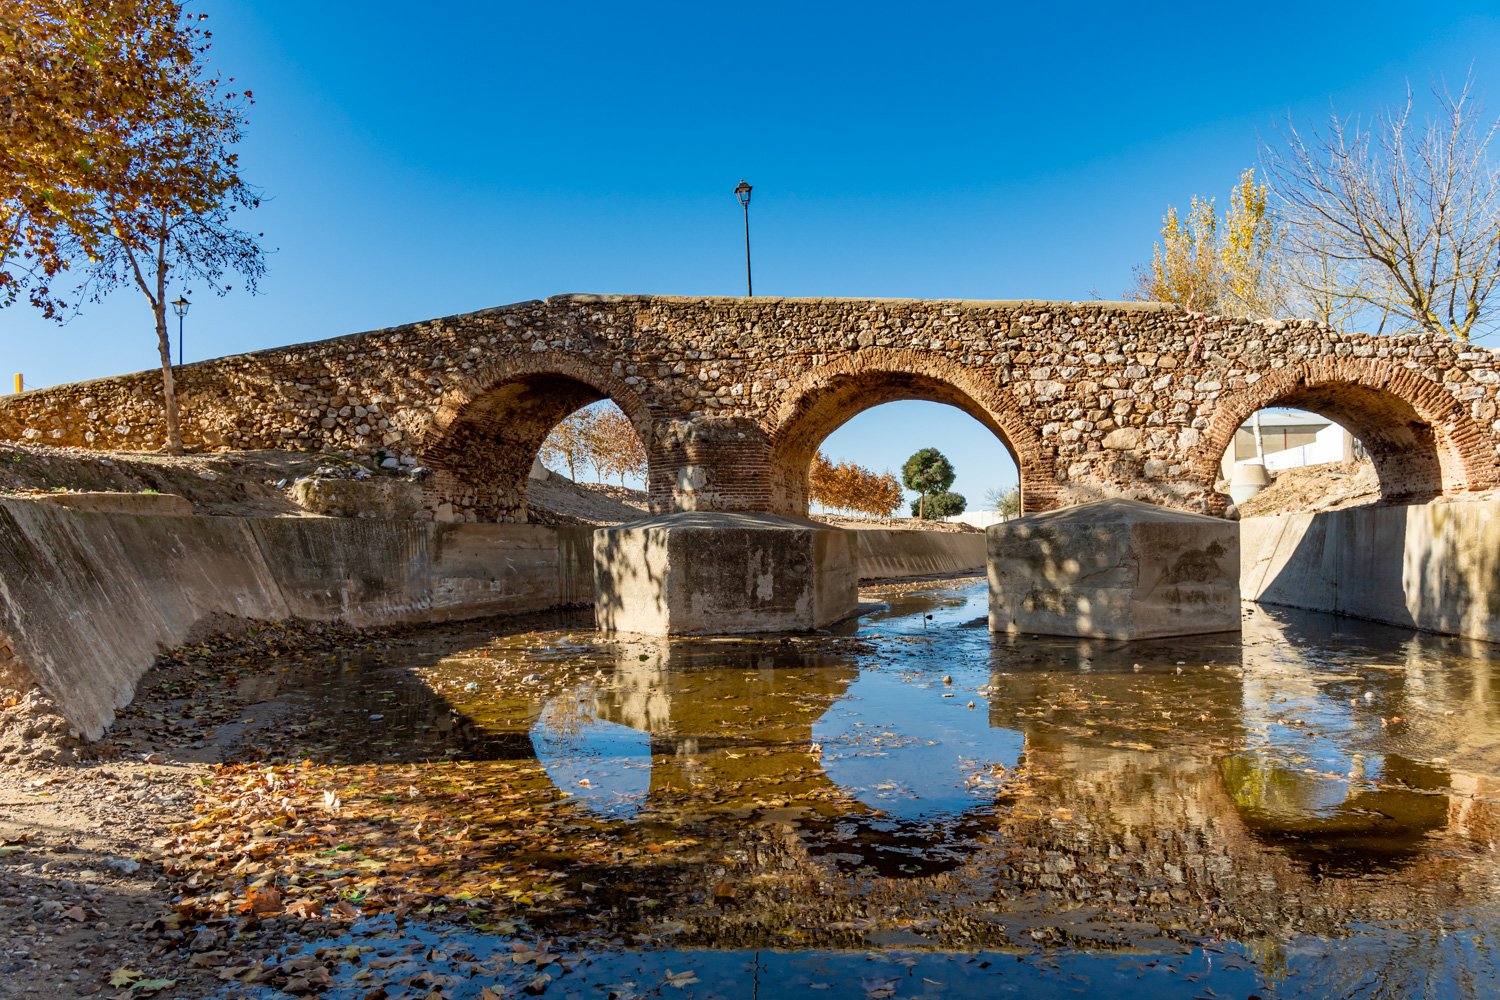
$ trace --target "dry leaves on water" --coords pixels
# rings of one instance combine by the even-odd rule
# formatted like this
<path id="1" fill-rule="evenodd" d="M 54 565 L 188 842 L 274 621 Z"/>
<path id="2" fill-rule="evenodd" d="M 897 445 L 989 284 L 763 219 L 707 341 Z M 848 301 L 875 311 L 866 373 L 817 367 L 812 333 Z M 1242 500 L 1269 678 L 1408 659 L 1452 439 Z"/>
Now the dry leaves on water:
<path id="1" fill-rule="evenodd" d="M 163 863 L 169 874 L 185 879 L 185 895 L 175 908 L 188 918 L 220 915 L 266 919 L 281 916 L 344 922 L 381 915 L 459 918 L 504 930 L 509 919 L 569 910 L 579 903 L 555 871 L 567 864 L 614 865 L 627 858 L 638 864 L 684 851 L 698 843 L 688 839 L 637 845 L 607 823 L 557 808 L 568 803 L 534 760 L 473 763 L 449 762 L 401 766 L 227 765 L 201 788 L 195 820 L 174 829 Z"/>

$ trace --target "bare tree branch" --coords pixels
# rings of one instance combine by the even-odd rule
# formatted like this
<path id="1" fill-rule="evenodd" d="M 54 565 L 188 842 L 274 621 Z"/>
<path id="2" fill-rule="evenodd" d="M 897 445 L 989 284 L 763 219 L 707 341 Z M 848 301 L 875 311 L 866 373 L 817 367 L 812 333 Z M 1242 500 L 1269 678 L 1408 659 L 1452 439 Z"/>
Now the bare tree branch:
<path id="1" fill-rule="evenodd" d="M 1295 287 L 1291 299 L 1310 306 L 1316 317 L 1340 326 L 1358 312 L 1373 311 L 1407 329 L 1420 329 L 1465 340 L 1492 327 L 1496 317 L 1490 298 L 1500 280 L 1500 174 L 1488 153 L 1500 122 L 1487 120 L 1471 75 L 1456 95 L 1441 85 L 1434 85 L 1435 115 L 1418 125 L 1410 90 L 1403 105 L 1380 110 L 1368 125 L 1332 110 L 1325 131 L 1309 130 L 1305 137 L 1289 120 L 1278 132 L 1281 142 L 1263 147 L 1263 156 L 1286 228 L 1287 280 Z"/>

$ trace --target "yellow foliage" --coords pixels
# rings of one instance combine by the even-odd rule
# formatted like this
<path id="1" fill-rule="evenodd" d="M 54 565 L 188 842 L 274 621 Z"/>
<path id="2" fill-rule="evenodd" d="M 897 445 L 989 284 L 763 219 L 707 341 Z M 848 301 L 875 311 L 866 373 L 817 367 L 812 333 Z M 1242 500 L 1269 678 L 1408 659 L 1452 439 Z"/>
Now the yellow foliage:
<path id="1" fill-rule="evenodd" d="M 851 511 L 881 517 L 890 517 L 904 500 L 904 494 L 895 476 L 890 473 L 878 474 L 851 462 L 832 463 L 821 451 L 814 458 L 809 471 L 809 499 L 828 509 Z"/>
<path id="2" fill-rule="evenodd" d="M 1137 268 L 1135 285 L 1127 294 L 1133 299 L 1176 303 L 1204 313 L 1234 312 L 1249 315 L 1265 315 L 1274 308 L 1280 282 L 1278 259 L 1282 234 L 1269 202 L 1267 186 L 1255 184 L 1254 169 L 1245 170 L 1231 196 L 1229 211 L 1220 220 L 1213 200 L 1193 196 L 1185 219 L 1170 205 L 1162 222 L 1161 241 L 1155 244 L 1151 264 Z"/>

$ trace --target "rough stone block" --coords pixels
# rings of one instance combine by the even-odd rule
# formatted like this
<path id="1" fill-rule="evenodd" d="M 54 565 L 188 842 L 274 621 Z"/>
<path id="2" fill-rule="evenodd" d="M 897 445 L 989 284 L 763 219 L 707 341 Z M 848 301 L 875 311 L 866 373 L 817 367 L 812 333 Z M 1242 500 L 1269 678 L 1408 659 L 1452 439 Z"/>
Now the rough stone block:
<path id="1" fill-rule="evenodd" d="M 857 613 L 857 552 L 852 533 L 806 519 L 755 513 L 678 512 L 594 532 L 596 615 L 602 630 L 651 634 L 723 634 L 812 630 L 829 625 Z"/>
<path id="2" fill-rule="evenodd" d="M 1110 499 L 1029 516 L 991 526 L 986 530 L 990 601 L 989 630 L 1072 636 L 1130 639 L 1222 632 L 1240 629 L 1239 564 L 1239 526 L 1234 522 L 1123 499 Z"/>
<path id="3" fill-rule="evenodd" d="M 289 492 L 293 502 L 313 513 L 339 517 L 370 518 L 384 520 L 424 520 L 431 516 L 423 513 L 422 486 L 414 480 L 380 477 L 365 480 L 343 479 L 303 479 L 293 484 Z"/>

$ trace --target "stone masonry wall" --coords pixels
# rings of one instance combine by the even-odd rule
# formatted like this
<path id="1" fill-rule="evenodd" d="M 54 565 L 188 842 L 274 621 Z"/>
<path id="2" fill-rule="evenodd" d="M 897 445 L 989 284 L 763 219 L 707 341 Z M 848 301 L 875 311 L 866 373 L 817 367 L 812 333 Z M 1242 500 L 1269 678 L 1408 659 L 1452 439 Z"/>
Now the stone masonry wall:
<path id="1" fill-rule="evenodd" d="M 291 448 L 400 456 L 432 467 L 425 508 L 440 520 L 525 520 L 526 472 L 546 432 L 575 407 L 609 396 L 631 417 L 647 448 L 654 508 L 805 511 L 807 464 L 826 434 L 866 407 L 898 398 L 932 399 L 963 407 L 999 436 L 1017 460 L 1028 511 L 1120 495 L 1208 513 L 1222 511 L 1226 497 L 1212 491 L 1220 457 L 1238 425 L 1259 407 L 1276 404 L 1312 409 L 1346 425 L 1371 451 L 1387 500 L 1409 501 L 1500 486 L 1499 366 L 1493 352 L 1429 335 L 1341 335 L 1308 321 L 1263 321 L 1198 316 L 1156 303 L 564 296 L 176 368 L 188 447 L 215 449 Z M 0 398 L 0 439 L 147 451 L 162 446 L 159 372 L 144 372 Z"/>

